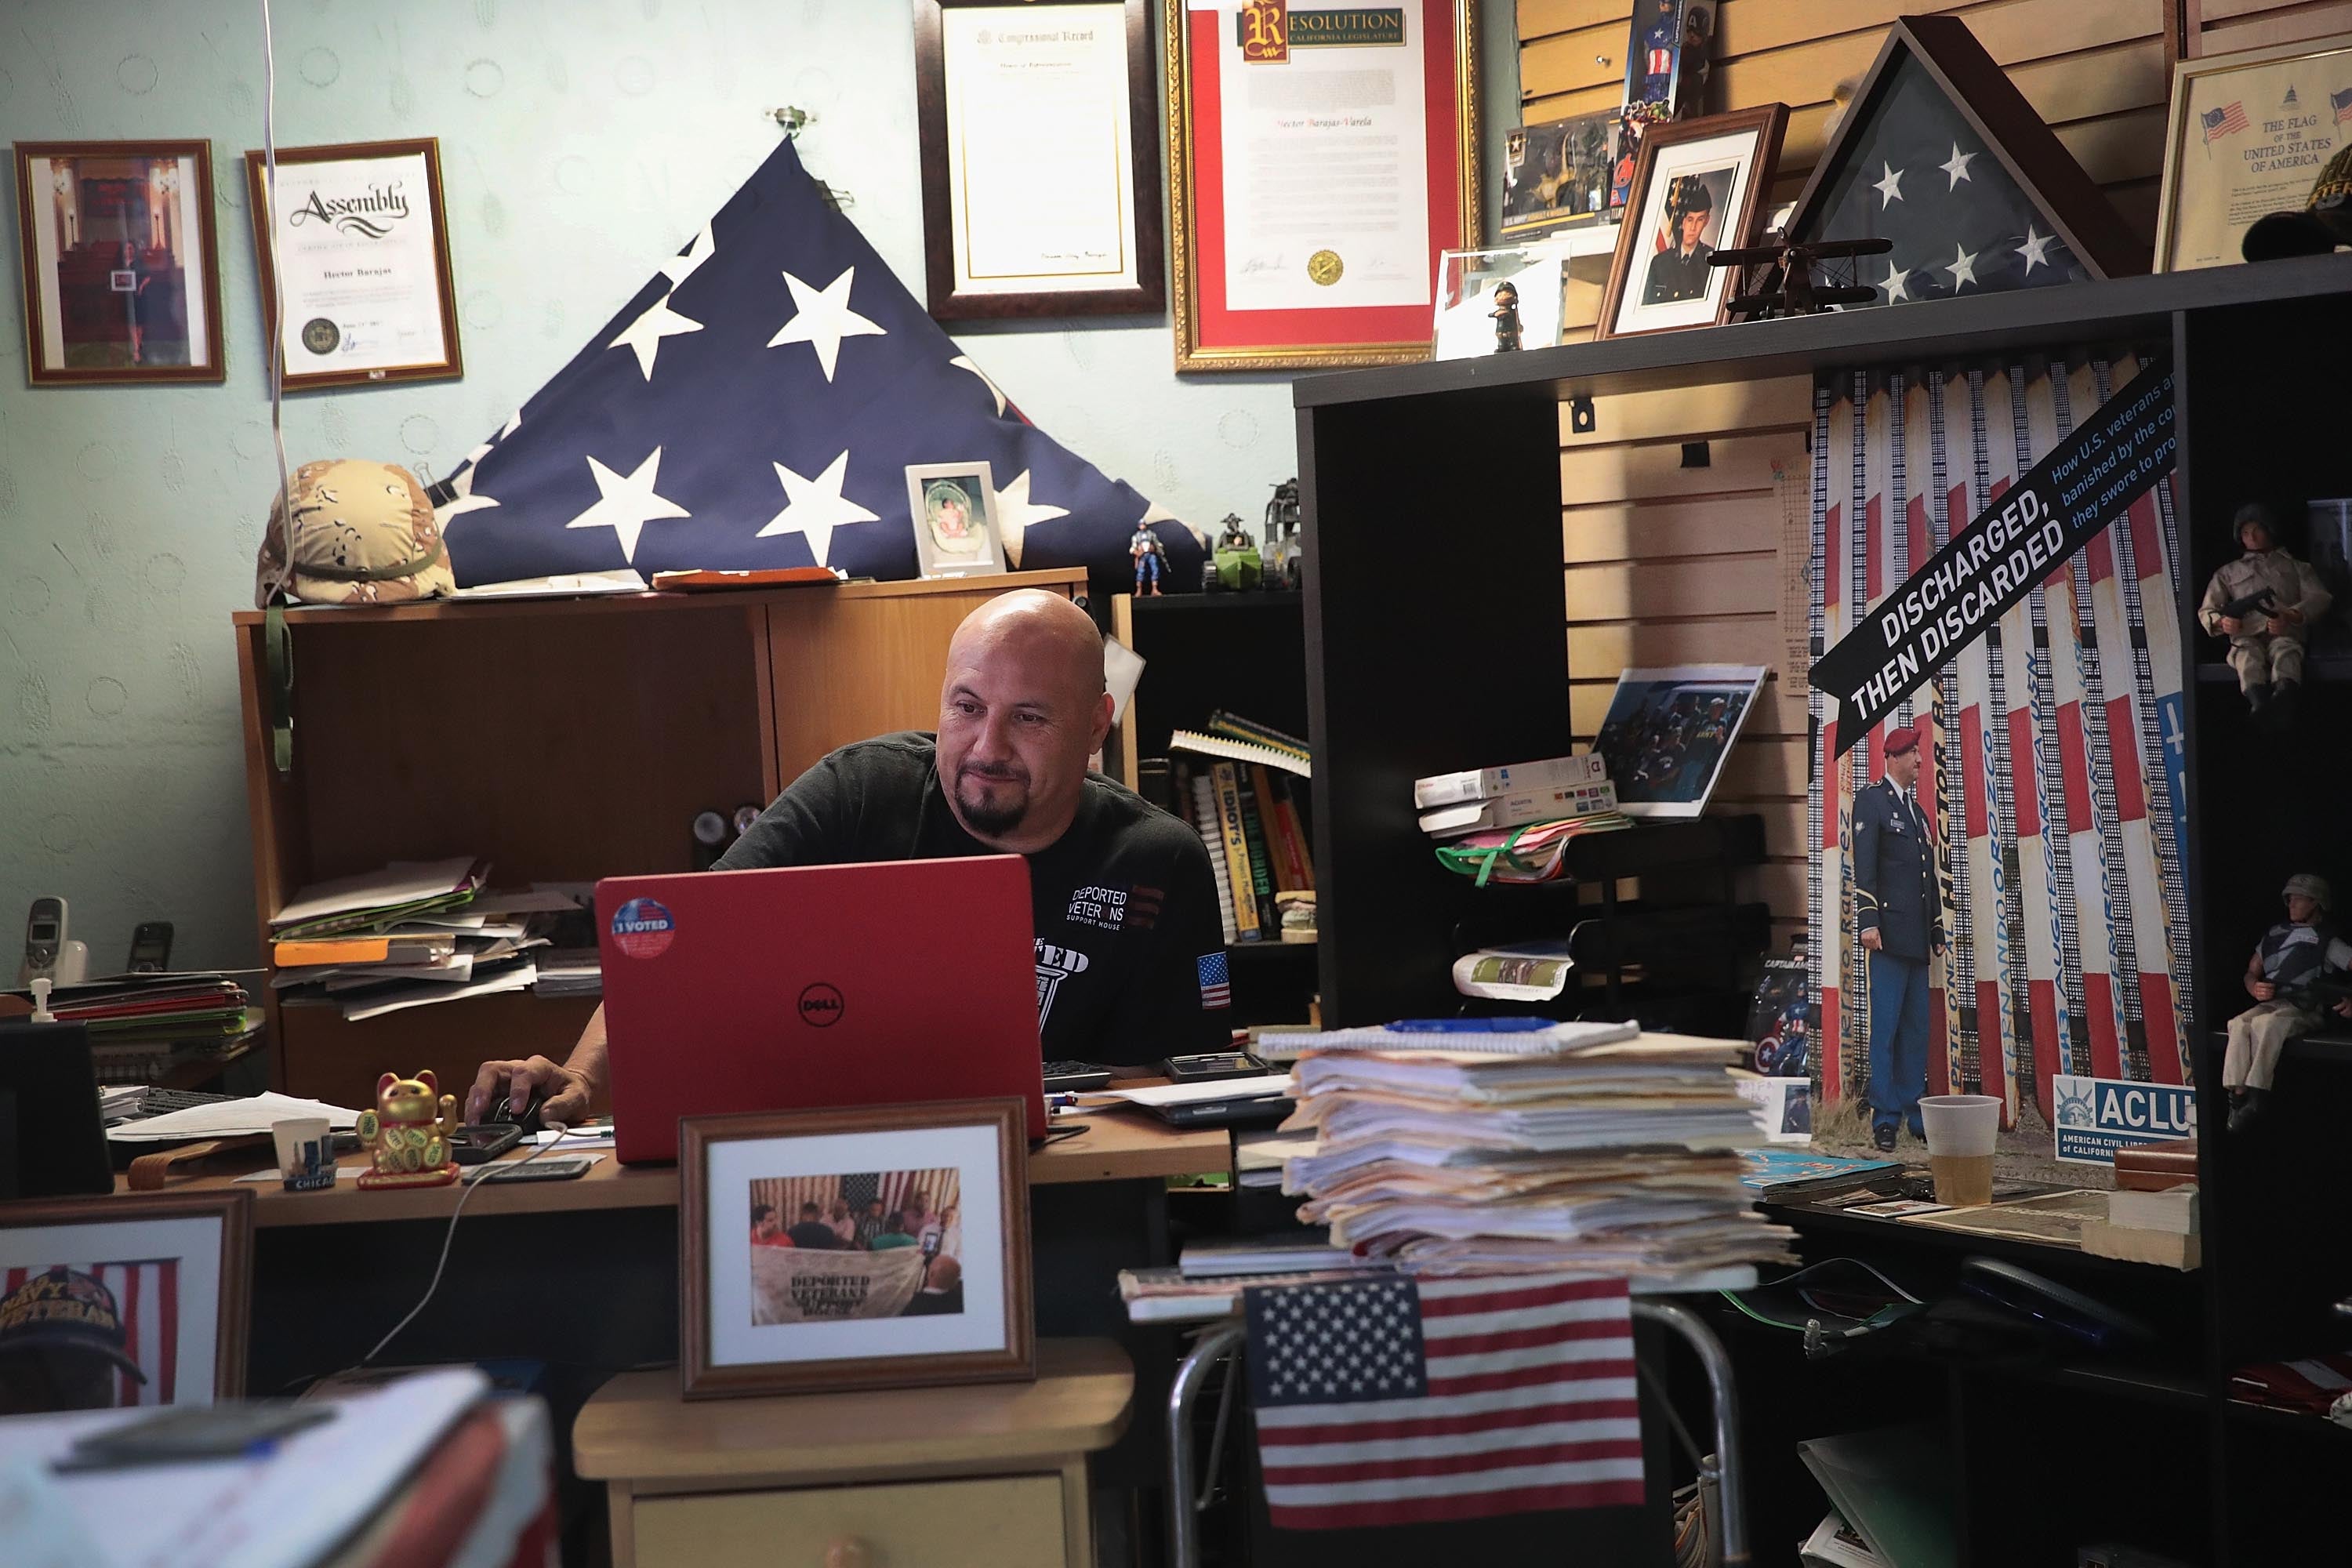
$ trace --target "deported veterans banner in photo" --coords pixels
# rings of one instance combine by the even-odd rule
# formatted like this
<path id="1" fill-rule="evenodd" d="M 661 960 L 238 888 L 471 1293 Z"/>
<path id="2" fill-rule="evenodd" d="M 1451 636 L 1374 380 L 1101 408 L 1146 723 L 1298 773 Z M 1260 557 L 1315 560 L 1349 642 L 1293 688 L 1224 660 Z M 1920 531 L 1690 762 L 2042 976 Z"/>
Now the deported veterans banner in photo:
<path id="1" fill-rule="evenodd" d="M 752 1322 L 758 1325 L 891 1318 L 901 1315 L 920 1285 L 926 1265 L 919 1248 L 904 1247 L 878 1252 L 822 1250 L 754 1246 L 751 1256 Z"/>
<path id="2" fill-rule="evenodd" d="M 2168 357 L 2159 356 L 1865 616 L 1811 668 L 1811 686 L 1836 702 L 1834 756 L 1841 755 L 1990 627 L 2171 471 L 2176 447 L 2172 380 Z"/>

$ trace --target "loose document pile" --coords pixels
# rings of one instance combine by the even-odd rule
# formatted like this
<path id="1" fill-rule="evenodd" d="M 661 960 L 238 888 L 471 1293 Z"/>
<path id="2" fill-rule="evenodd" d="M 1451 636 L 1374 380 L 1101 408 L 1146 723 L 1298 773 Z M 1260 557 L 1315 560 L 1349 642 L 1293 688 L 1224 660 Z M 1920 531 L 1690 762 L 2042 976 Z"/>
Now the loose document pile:
<path id="1" fill-rule="evenodd" d="M 1567 847 L 1578 837 L 1628 828 L 1633 823 L 1620 812 L 1616 792 L 1599 753 L 1584 753 L 1420 778 L 1413 784 L 1419 826 L 1435 841 L 1440 863 L 1484 886 L 1489 881 L 1541 882 L 1565 877 Z"/>
<path id="2" fill-rule="evenodd" d="M 578 896 L 550 887 L 505 892 L 487 890 L 488 863 L 462 857 L 436 862 L 397 862 L 374 872 L 306 887 L 272 921 L 273 988 L 329 996 L 353 1021 L 408 1008 L 530 988 L 548 994 L 596 994 L 602 987 L 593 946 L 551 947 L 569 924 L 578 926 L 571 940 L 592 942 Z"/>
<path id="3" fill-rule="evenodd" d="M 1283 1131 L 1315 1133 L 1315 1152 L 1286 1161 L 1283 1190 L 1305 1196 L 1300 1220 L 1329 1226 L 1330 1242 L 1425 1273 L 1576 1269 L 1654 1279 L 1685 1278 L 1728 1266 L 1789 1261 L 1792 1232 L 1764 1221 L 1742 1186 L 1739 1148 L 1762 1142 L 1752 1106 L 1737 1093 L 1730 1074 L 1738 1042 L 1639 1033 L 1631 1026 L 1531 1020 L 1445 1020 L 1285 1037 L 1285 1047 L 1302 1052 L 1296 1064 L 1297 1109 Z"/>

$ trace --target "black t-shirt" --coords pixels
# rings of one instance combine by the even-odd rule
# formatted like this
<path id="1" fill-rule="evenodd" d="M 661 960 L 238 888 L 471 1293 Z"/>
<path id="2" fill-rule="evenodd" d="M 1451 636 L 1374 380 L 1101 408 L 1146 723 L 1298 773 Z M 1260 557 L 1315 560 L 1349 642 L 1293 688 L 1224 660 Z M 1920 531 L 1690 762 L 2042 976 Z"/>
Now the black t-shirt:
<path id="1" fill-rule="evenodd" d="M 805 1249 L 842 1249 L 845 1244 L 831 1226 L 819 1220 L 803 1220 L 788 1228 L 786 1233 L 796 1247 Z"/>
<path id="2" fill-rule="evenodd" d="M 1132 1066 L 1226 1047 L 1230 1032 L 1229 983 L 1213 877 L 1197 831 L 1108 779 L 1089 774 L 1071 827 L 1050 847 L 1026 857 L 1031 879 L 1038 1008 L 1045 1058 Z M 829 754 L 792 784 L 717 863 L 719 869 L 950 858 L 998 853 L 969 834 L 951 813 L 939 778 L 932 734 L 904 732 L 849 745 Z"/>

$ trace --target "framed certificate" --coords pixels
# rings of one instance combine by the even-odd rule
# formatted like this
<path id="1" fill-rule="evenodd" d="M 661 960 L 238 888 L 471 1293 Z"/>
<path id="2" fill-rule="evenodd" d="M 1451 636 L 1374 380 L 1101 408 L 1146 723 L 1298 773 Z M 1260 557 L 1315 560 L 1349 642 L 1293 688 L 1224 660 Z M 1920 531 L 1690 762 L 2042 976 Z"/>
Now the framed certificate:
<path id="1" fill-rule="evenodd" d="M 2273 212 L 2302 211 L 2322 170 L 2352 136 L 2352 35 L 2182 61 L 2175 67 L 2153 269 L 2173 271 L 2240 262 L 2244 234 L 2259 219 Z"/>
<path id="2" fill-rule="evenodd" d="M 1150 37 L 1150 0 L 1036 0 L 1016 5 L 975 0 L 917 0 L 918 103 L 929 313 L 939 321 L 1155 313 L 1165 308 L 1164 260 L 1154 139 L 1157 108 Z"/>
<path id="3" fill-rule="evenodd" d="M 264 153 L 248 150 L 246 158 L 265 322 L 271 321 L 283 283 L 283 316 L 271 336 L 283 351 L 287 390 L 456 377 L 463 375 L 436 141 L 420 140 L 279 149 L 277 154 L 278 212 L 265 245 L 262 216 L 270 212 Z"/>
<path id="4" fill-rule="evenodd" d="M 1428 0 L 1340 9 L 1276 0 L 1165 0 L 1177 371 L 1335 368 L 1427 359 L 1440 258 L 1445 250 L 1475 248 L 1480 237 L 1474 0 Z"/>

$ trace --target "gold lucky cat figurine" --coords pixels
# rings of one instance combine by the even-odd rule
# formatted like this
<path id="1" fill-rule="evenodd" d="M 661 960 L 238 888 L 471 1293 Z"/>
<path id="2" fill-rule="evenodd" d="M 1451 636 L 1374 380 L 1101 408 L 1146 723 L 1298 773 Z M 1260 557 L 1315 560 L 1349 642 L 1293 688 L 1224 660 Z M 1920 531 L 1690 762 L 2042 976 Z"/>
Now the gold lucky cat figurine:
<path id="1" fill-rule="evenodd" d="M 433 1186 L 454 1183 L 460 1173 L 451 1155 L 450 1140 L 459 1126 L 454 1096 L 438 1095 L 436 1075 L 427 1068 L 412 1079 L 403 1079 L 387 1071 L 378 1079 L 376 1109 L 360 1114 L 356 1131 L 361 1145 L 371 1152 L 374 1167 L 356 1178 L 361 1189 Z"/>

